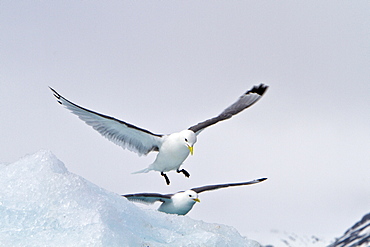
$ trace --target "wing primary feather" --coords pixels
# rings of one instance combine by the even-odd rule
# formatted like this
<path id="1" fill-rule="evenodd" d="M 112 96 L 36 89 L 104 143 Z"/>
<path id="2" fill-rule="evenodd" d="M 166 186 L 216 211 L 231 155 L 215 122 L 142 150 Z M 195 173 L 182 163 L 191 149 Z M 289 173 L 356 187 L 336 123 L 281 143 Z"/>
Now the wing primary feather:
<path id="1" fill-rule="evenodd" d="M 239 98 L 237 101 L 228 107 L 221 113 L 217 116 L 209 119 L 205 121 L 199 123 L 187 129 L 191 130 L 198 135 L 201 131 L 208 127 L 217 123 L 218 122 L 228 119 L 242 111 L 247 108 L 251 106 L 255 103 L 261 98 L 268 88 L 268 86 L 263 84 L 261 84 L 257 86 L 253 86 L 253 88 L 249 90 L 241 96 Z"/>
<path id="2" fill-rule="evenodd" d="M 80 106 L 72 102 L 65 98 L 56 91 L 53 88 L 49 87 L 53 92 L 55 97 L 58 99 L 58 103 L 62 105 L 63 105 L 63 101 L 62 103 L 61 99 L 76 107 L 80 109 L 107 119 L 113 120 L 125 125 L 130 128 L 132 128 L 146 133 L 154 136 L 161 137 L 164 135 L 160 134 L 156 134 L 149 131 L 145 129 L 138 127 L 134 125 L 115 118 L 110 116 L 99 113 Z"/>
<path id="3" fill-rule="evenodd" d="M 140 128 L 124 121 L 90 110 L 80 106 L 72 102 L 60 95 L 57 91 L 50 87 L 49 87 L 60 104 L 64 106 L 86 123 L 92 127 L 105 137 L 116 144 L 124 148 L 126 148 L 139 154 L 140 155 L 145 154 L 145 155 L 152 151 L 158 151 L 163 139 L 162 140 L 163 135 L 153 133 L 145 129 Z"/>
<path id="4" fill-rule="evenodd" d="M 261 179 L 257 179 L 250 181 L 246 182 L 232 183 L 222 184 L 212 185 L 208 185 L 200 187 L 192 188 L 191 190 L 195 191 L 197 193 L 201 193 L 207 191 L 215 190 L 228 187 L 241 186 L 246 185 L 250 185 L 262 182 L 268 179 L 266 178 L 259 178 Z"/>

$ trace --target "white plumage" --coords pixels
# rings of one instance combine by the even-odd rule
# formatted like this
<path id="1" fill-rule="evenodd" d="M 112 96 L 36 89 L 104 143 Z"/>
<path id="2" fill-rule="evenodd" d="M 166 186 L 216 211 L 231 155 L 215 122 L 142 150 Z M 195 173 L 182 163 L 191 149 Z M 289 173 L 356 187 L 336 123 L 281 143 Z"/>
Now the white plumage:
<path id="1" fill-rule="evenodd" d="M 210 185 L 199 187 L 193 188 L 186 191 L 182 191 L 172 194 L 146 193 L 142 193 L 122 195 L 131 201 L 152 204 L 158 201 L 162 203 L 158 209 L 158 211 L 171 214 L 186 215 L 192 208 L 196 202 L 200 202 L 197 194 L 207 191 L 215 190 L 223 188 L 238 186 L 249 185 L 259 183 L 266 180 L 268 178 L 262 178 L 246 182 Z"/>
<path id="2" fill-rule="evenodd" d="M 62 96 L 54 89 L 50 88 L 53 92 L 59 103 L 64 106 L 86 123 L 91 126 L 107 139 L 124 148 L 137 153 L 139 155 L 145 155 L 153 151 L 158 151 L 158 154 L 154 162 L 146 168 L 134 173 L 145 173 L 152 170 L 159 171 L 165 179 L 167 184 L 171 183 L 166 174 L 166 172 L 174 170 L 182 173 L 187 177 L 191 176 L 188 172 L 180 167 L 189 154 L 193 152 L 193 146 L 197 140 L 197 135 L 206 128 L 220 121 L 228 119 L 257 102 L 269 87 L 261 83 L 259 86 L 255 86 L 250 90 L 245 93 L 234 103 L 217 116 L 195 125 L 185 130 L 179 132 L 166 135 L 160 134 L 155 134 L 147 130 L 115 118 L 95 112 L 80 106 L 68 100 Z"/>

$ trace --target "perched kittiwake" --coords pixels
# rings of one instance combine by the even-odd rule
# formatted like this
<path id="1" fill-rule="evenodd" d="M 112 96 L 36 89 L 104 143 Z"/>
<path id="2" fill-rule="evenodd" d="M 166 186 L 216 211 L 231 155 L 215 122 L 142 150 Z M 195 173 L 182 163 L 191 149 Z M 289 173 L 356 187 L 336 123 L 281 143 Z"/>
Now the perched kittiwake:
<path id="1" fill-rule="evenodd" d="M 187 177 L 191 176 L 188 172 L 180 167 L 189 154 L 193 154 L 193 146 L 197 140 L 197 135 L 206 128 L 216 123 L 230 118 L 257 102 L 267 90 L 268 86 L 261 84 L 247 91 L 234 103 L 217 116 L 195 125 L 183 131 L 166 135 L 160 134 L 155 134 L 145 129 L 140 128 L 124 121 L 86 109 L 68 100 L 62 96 L 56 91 L 50 87 L 59 103 L 64 106 L 86 123 L 91 126 L 107 139 L 124 148 L 126 148 L 141 155 L 145 155 L 152 151 L 157 151 L 158 153 L 154 162 L 146 168 L 134 173 L 146 173 L 152 170 L 159 171 L 165 179 L 167 184 L 171 183 L 165 172 L 175 170 L 179 173 L 183 173 Z"/>
<path id="2" fill-rule="evenodd" d="M 142 193 L 122 195 L 131 201 L 144 203 L 148 204 L 152 204 L 158 201 L 162 203 L 158 209 L 158 211 L 164 212 L 170 214 L 186 215 L 192 208 L 196 202 L 200 202 L 198 194 L 202 192 L 235 186 L 249 185 L 259 183 L 267 179 L 268 178 L 262 178 L 247 182 L 233 183 L 224 184 L 210 185 L 194 188 L 186 191 L 182 191 L 172 194 L 146 193 Z"/>

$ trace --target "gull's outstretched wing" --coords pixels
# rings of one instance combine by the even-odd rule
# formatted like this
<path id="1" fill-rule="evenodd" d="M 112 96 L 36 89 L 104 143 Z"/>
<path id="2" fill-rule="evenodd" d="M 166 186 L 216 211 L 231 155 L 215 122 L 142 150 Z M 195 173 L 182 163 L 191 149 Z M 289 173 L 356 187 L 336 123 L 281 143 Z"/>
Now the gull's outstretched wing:
<path id="1" fill-rule="evenodd" d="M 219 122 L 230 118 L 235 115 L 254 104 L 255 103 L 262 97 L 266 90 L 267 90 L 268 86 L 263 84 L 258 85 L 260 86 L 255 86 L 250 90 L 245 93 L 241 96 L 240 96 L 238 100 L 223 111 L 222 113 L 215 117 L 199 123 L 189 128 L 189 130 L 192 130 L 197 135 L 204 129 Z"/>
<path id="2" fill-rule="evenodd" d="M 131 151 L 133 151 L 141 155 L 145 155 L 152 151 L 158 151 L 163 139 L 163 135 L 154 134 L 147 130 L 137 127 L 133 125 L 106 115 L 101 114 L 82 107 L 73 103 L 62 96 L 52 88 L 50 87 L 59 103 L 64 106 L 86 123 L 91 126 L 100 133 L 100 134 L 116 144 Z"/>
<path id="3" fill-rule="evenodd" d="M 205 192 L 206 191 L 215 190 L 228 187 L 238 186 L 249 185 L 259 183 L 266 180 L 268 178 L 260 178 L 262 179 L 257 179 L 250 181 L 246 182 L 234 183 L 223 184 L 211 185 L 201 186 L 203 187 L 192 188 L 191 190 L 195 191 L 197 193 Z"/>
<path id="4" fill-rule="evenodd" d="M 136 193 L 138 194 L 133 194 L 121 195 L 127 198 L 128 200 L 132 201 L 139 202 L 147 204 L 152 204 L 156 202 L 156 201 L 167 202 L 165 201 L 170 201 L 171 199 L 172 194 L 165 194 L 165 195 L 157 193 Z"/>

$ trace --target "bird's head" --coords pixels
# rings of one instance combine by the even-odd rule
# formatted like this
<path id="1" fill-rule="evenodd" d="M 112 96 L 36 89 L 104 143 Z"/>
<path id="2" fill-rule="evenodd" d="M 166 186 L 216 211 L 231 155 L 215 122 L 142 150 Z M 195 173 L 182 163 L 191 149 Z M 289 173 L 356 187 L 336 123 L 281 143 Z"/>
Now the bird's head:
<path id="1" fill-rule="evenodd" d="M 183 139 L 184 143 L 187 147 L 189 150 L 191 155 L 193 155 L 193 145 L 196 143 L 197 139 L 196 135 L 193 131 L 189 130 L 184 130 L 180 132 L 181 138 Z"/>
<path id="2" fill-rule="evenodd" d="M 198 195 L 195 191 L 191 190 L 186 190 L 188 191 L 181 191 L 177 193 L 176 193 L 171 197 L 172 201 L 172 208 L 175 209 L 171 212 L 180 215 L 185 215 L 192 209 L 196 202 L 200 202 L 199 198 L 198 200 Z M 167 211 L 162 211 L 168 213 L 168 209 Z M 164 205 L 166 204 L 161 204 Z"/>
<path id="3" fill-rule="evenodd" d="M 186 190 L 188 191 L 183 192 L 183 196 L 185 200 L 189 203 L 193 204 L 197 202 L 201 202 L 200 201 L 198 197 L 198 195 L 195 191 L 191 190 Z"/>

